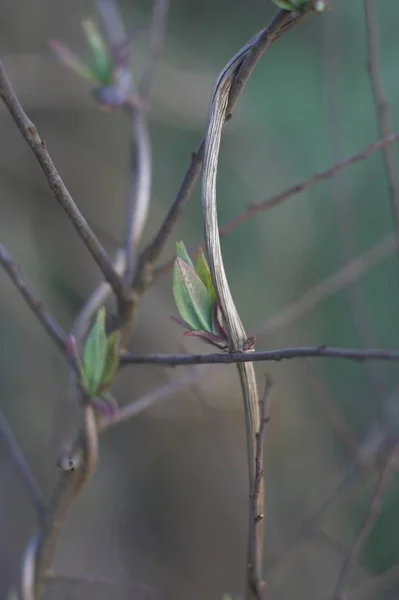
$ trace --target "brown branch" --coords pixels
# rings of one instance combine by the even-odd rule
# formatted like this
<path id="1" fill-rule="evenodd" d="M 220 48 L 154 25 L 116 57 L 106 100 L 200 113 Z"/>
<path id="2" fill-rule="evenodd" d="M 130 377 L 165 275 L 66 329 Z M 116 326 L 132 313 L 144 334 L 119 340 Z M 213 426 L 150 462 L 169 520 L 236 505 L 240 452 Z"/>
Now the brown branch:
<path id="1" fill-rule="evenodd" d="M 22 271 L 16 264 L 4 246 L 0 243 L 0 264 L 8 275 L 18 290 L 28 306 L 42 325 L 45 330 L 57 347 L 64 353 L 65 348 L 66 334 L 46 309 L 42 301 L 30 285 Z"/>
<path id="2" fill-rule="evenodd" d="M 29 499 L 35 510 L 39 523 L 44 523 L 47 515 L 47 507 L 40 489 L 26 460 L 19 445 L 5 416 L 0 409 L 0 436 L 8 450 L 16 467 L 17 472 L 26 489 Z"/>
<path id="3" fill-rule="evenodd" d="M 366 24 L 367 40 L 368 64 L 368 69 L 379 129 L 381 137 L 386 138 L 389 136 L 390 130 L 388 110 L 388 106 L 384 96 L 378 61 L 378 34 L 376 18 L 373 0 L 364 0 L 364 7 Z M 389 145 L 383 147 L 383 156 L 388 184 L 391 208 L 394 224 L 394 230 L 397 243 L 399 248 L 399 188 L 398 177 L 393 148 Z"/>
<path id="4" fill-rule="evenodd" d="M 69 192 L 54 165 L 48 152 L 46 142 L 42 140 L 35 126 L 26 115 L 11 85 L 2 61 L 0 61 L 0 96 L 25 140 L 33 152 L 47 180 L 49 187 L 60 205 L 68 217 L 116 295 L 122 301 L 128 300 L 130 296 L 121 278 L 114 269 L 104 249 L 74 202 Z"/>
<path id="5" fill-rule="evenodd" d="M 344 562 L 334 590 L 333 600 L 344 600 L 344 591 L 348 583 L 348 579 L 352 569 L 363 546 L 380 511 L 381 502 L 391 475 L 392 465 L 392 457 L 395 450 L 391 451 L 386 457 L 380 468 L 378 481 L 375 490 L 369 509 L 352 547 Z"/>
<path id="6" fill-rule="evenodd" d="M 211 102 L 205 138 L 201 193 L 205 248 L 213 285 L 221 311 L 230 351 L 235 352 L 242 352 L 248 339 L 232 297 L 223 263 L 217 216 L 216 189 L 216 181 L 222 129 L 238 96 L 237 89 L 241 89 L 263 53 L 273 40 L 292 23 L 297 22 L 293 14 L 283 10 L 278 12 L 270 24 L 245 45 L 227 64 L 221 72 L 216 83 Z M 244 405 L 249 485 L 251 492 L 255 487 L 255 479 L 256 435 L 260 429 L 259 404 L 255 373 L 252 363 L 237 363 Z M 262 579 L 261 571 L 263 544 L 263 533 L 261 527 L 257 527 L 252 517 L 252 504 L 250 501 L 247 556 L 247 565 L 251 565 L 246 574 L 246 600 L 261 600 L 261 590 L 258 584 Z M 256 515 L 263 514 L 263 478 L 256 499 Z M 239 81 L 236 85 L 236 75 Z"/>
<path id="7" fill-rule="evenodd" d="M 263 396 L 259 403 L 259 429 L 256 435 L 255 474 L 254 487 L 250 496 L 251 514 L 251 518 L 254 523 L 253 538 L 249 541 L 253 546 L 250 554 L 254 557 L 254 565 L 258 564 L 262 557 L 258 557 L 258 553 L 261 549 L 257 541 L 259 536 L 263 536 L 263 531 L 262 522 L 264 517 L 263 513 L 258 512 L 259 506 L 259 502 L 258 498 L 262 488 L 264 475 L 263 462 L 263 455 L 264 437 L 266 426 L 270 418 L 270 397 L 271 383 L 267 378 L 266 381 Z M 258 595 L 262 598 L 262 590 L 265 584 L 262 580 L 258 579 L 259 574 L 250 562 L 247 566 L 248 570 L 248 576 L 251 581 L 251 587 L 256 590 Z"/>
<path id="8" fill-rule="evenodd" d="M 387 361 L 399 361 L 399 350 L 367 349 L 347 349 L 322 345 L 316 346 L 287 348 L 276 350 L 253 352 L 232 352 L 226 353 L 181 355 L 165 354 L 151 354 L 142 356 L 129 353 L 121 354 L 121 364 L 153 364 L 169 366 L 183 366 L 201 364 L 234 364 L 273 361 L 278 362 L 286 359 L 309 358 L 330 358 L 349 360 L 361 363 L 372 360 Z"/>
<path id="9" fill-rule="evenodd" d="M 197 149 L 192 155 L 189 165 L 177 194 L 170 208 L 157 233 L 140 255 L 139 264 L 133 288 L 142 293 L 152 281 L 152 266 L 159 257 L 165 246 L 172 232 L 174 227 L 191 196 L 203 164 L 205 139 L 203 139 Z M 259 34 L 253 38 L 245 48 L 249 51 L 244 53 L 233 83 L 232 92 L 229 98 L 228 118 L 230 118 L 234 106 L 238 98 L 258 61 L 268 45 L 299 22 L 306 14 L 287 17 L 285 24 L 276 35 L 271 36 Z"/>
<path id="10" fill-rule="evenodd" d="M 302 182 L 294 185 L 264 201 L 249 205 L 248 208 L 221 226 L 219 230 L 220 237 L 223 237 L 257 214 L 274 207 L 284 202 L 288 199 L 308 189 L 321 182 L 334 177 L 341 171 L 354 164 L 368 158 L 371 154 L 399 141 L 399 133 L 395 133 L 382 140 L 375 141 L 358 153 L 336 163 L 327 169 L 318 173 Z M 166 263 L 154 269 L 153 278 L 154 281 L 167 273 L 172 269 L 174 258 Z M 203 243 L 201 242 L 195 247 L 197 248 Z"/>
<path id="11" fill-rule="evenodd" d="M 36 600 L 41 600 L 45 591 L 47 575 L 52 563 L 61 527 L 70 506 L 90 479 L 97 465 L 98 453 L 98 439 L 97 424 L 94 409 L 89 405 L 84 408 L 84 425 L 81 433 L 73 447 L 70 460 L 65 462 L 69 467 L 64 470 L 53 493 L 49 506 L 47 518 L 43 528 L 31 539 L 36 543 L 29 543 L 25 554 L 21 576 L 21 588 L 27 589 L 32 588 L 27 597 Z"/>
<path id="12" fill-rule="evenodd" d="M 298 319 L 308 313 L 316 306 L 325 299 L 338 292 L 373 268 L 392 253 L 396 247 L 395 239 L 393 235 L 389 235 L 377 244 L 371 247 L 368 251 L 344 265 L 344 267 L 309 290 L 274 316 L 267 319 L 264 324 L 256 328 L 257 335 L 261 335 L 268 334 L 288 325 L 292 324 Z"/>

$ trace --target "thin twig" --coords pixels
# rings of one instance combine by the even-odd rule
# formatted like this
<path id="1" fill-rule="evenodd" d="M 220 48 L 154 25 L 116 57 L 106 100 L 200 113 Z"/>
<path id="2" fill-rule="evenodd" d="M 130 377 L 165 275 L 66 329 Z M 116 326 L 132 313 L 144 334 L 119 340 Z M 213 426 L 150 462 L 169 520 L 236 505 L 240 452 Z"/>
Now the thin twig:
<path id="1" fill-rule="evenodd" d="M 39 523 L 43 524 L 47 515 L 47 507 L 43 496 L 39 487 L 27 462 L 7 420 L 3 412 L 0 409 L 0 436 L 8 450 L 16 467 L 17 472 L 26 489 L 31 502 L 36 512 Z"/>
<path id="2" fill-rule="evenodd" d="M 45 525 L 34 537 L 37 543 L 27 545 L 31 552 L 26 552 L 21 575 L 21 582 L 26 581 L 26 573 L 34 573 L 33 590 L 32 599 L 41 600 L 45 590 L 47 575 L 52 563 L 60 532 L 66 514 L 70 506 L 91 478 L 96 468 L 98 457 L 98 434 L 96 418 L 94 409 L 89 405 L 84 408 L 84 427 L 72 450 L 73 458 L 73 466 L 68 470 L 63 470 L 62 474 L 54 491 L 49 505 L 48 514 Z"/>
<path id="3" fill-rule="evenodd" d="M 109 420 L 104 420 L 100 427 L 102 432 L 122 422 L 124 422 L 133 418 L 165 400 L 188 388 L 195 383 L 199 381 L 204 372 L 207 367 L 199 367 L 191 370 L 183 376 L 171 381 L 165 385 L 163 385 L 124 406 Z"/>
<path id="4" fill-rule="evenodd" d="M 261 549 L 257 543 L 258 537 L 263 535 L 263 531 L 262 522 L 264 517 L 263 513 L 258 513 L 259 505 L 258 497 L 262 488 L 264 475 L 263 462 L 263 457 L 264 437 L 266 426 L 270 418 L 270 398 L 271 382 L 266 378 L 264 393 L 259 403 L 259 419 L 260 423 L 258 432 L 256 434 L 255 476 L 254 485 L 250 498 L 251 502 L 251 517 L 254 523 L 253 539 L 254 551 L 254 565 L 258 564 L 262 559 L 255 554 Z M 262 588 L 265 583 L 261 580 L 254 582 L 258 595 L 262 597 Z M 252 575 L 253 580 L 258 575 L 255 571 Z M 248 565 L 249 570 L 253 569 L 253 565 Z"/>
<path id="5" fill-rule="evenodd" d="M 155 73 L 160 59 L 162 55 L 164 43 L 164 35 L 166 27 L 167 15 L 168 15 L 170 2 L 169 0 L 154 0 L 153 4 L 152 19 L 152 23 L 149 35 L 149 46 L 143 74 L 139 83 L 138 92 L 140 99 L 145 101 L 147 112 L 149 107 L 155 80 Z"/>
<path id="6" fill-rule="evenodd" d="M 254 328 L 257 335 L 269 334 L 281 328 L 290 325 L 309 312 L 322 301 L 338 292 L 373 268 L 395 251 L 396 245 L 395 239 L 393 235 L 389 235 L 380 242 L 373 246 L 366 252 L 348 263 L 344 267 L 309 290 L 274 316 L 267 318 L 263 325 Z"/>
<path id="7" fill-rule="evenodd" d="M 220 236 L 223 237 L 254 216 L 262 212 L 280 204 L 321 182 L 334 177 L 341 171 L 354 164 L 366 159 L 372 154 L 382 149 L 399 141 L 399 132 L 389 136 L 385 139 L 379 140 L 372 143 L 360 152 L 345 159 L 301 182 L 261 202 L 249 205 L 248 208 L 222 225 L 219 230 Z M 153 270 L 153 281 L 169 272 L 173 267 L 174 258 Z M 197 248 L 203 243 L 201 242 L 195 247 Z"/>
<path id="8" fill-rule="evenodd" d="M 57 347 L 64 353 L 65 348 L 66 334 L 55 320 L 46 309 L 42 301 L 30 285 L 22 271 L 16 264 L 6 248 L 0 243 L 0 264 L 8 275 L 18 290 L 28 306 L 35 315 Z"/>
<path id="9" fill-rule="evenodd" d="M 121 278 L 115 271 L 107 254 L 75 203 L 54 165 L 48 152 L 46 142 L 42 140 L 35 126 L 26 115 L 12 87 L 3 64 L 0 59 L 0 96 L 25 140 L 33 152 L 46 178 L 50 188 L 58 202 L 68 217 L 102 272 L 105 278 L 110 284 L 117 298 L 123 301 L 129 300 L 130 296 Z"/>
<path id="10" fill-rule="evenodd" d="M 221 72 L 216 83 L 209 112 L 207 130 L 205 138 L 201 195 L 204 224 L 204 236 L 206 253 L 213 284 L 222 314 L 231 352 L 242 352 L 248 339 L 234 303 L 223 264 L 217 216 L 216 195 L 216 179 L 222 129 L 238 96 L 235 79 L 238 75 L 238 86 L 241 90 L 258 60 L 274 38 L 296 20 L 292 13 L 283 10 L 278 12 L 270 24 L 241 49 L 227 64 Z M 246 363 L 237 363 L 243 397 L 246 426 L 247 452 L 249 483 L 249 490 L 255 489 L 255 478 L 256 435 L 260 429 L 257 385 L 253 365 Z M 252 517 L 253 507 L 250 501 L 247 561 L 246 586 L 246 599 L 251 600 L 261 598 L 260 582 L 262 581 L 261 568 L 263 544 L 263 533 L 261 527 L 257 527 Z M 256 499 L 256 514 L 263 514 L 263 478 Z"/>
<path id="11" fill-rule="evenodd" d="M 378 480 L 372 500 L 370 504 L 369 509 L 352 547 L 344 562 L 334 590 L 333 600 L 344 600 L 344 591 L 347 586 L 350 573 L 363 546 L 379 513 L 382 499 L 386 488 L 390 478 L 392 466 L 392 458 L 393 450 L 386 457 L 384 462 L 381 466 Z"/>
<path id="12" fill-rule="evenodd" d="M 108 586 L 118 588 L 124 588 L 148 594 L 148 592 L 155 592 L 155 589 L 144 584 L 130 581 L 116 580 L 108 578 L 91 576 L 84 574 L 72 574 L 53 572 L 51 572 L 47 577 L 48 584 L 56 585 L 57 584 L 84 585 L 97 586 L 95 585 L 104 586 Z"/>
<path id="13" fill-rule="evenodd" d="M 331 358 L 355 361 L 361 363 L 371 360 L 388 361 L 399 361 L 399 350 L 373 349 L 350 349 L 320 345 L 315 346 L 286 348 L 266 351 L 217 353 L 213 354 L 157 354 L 139 355 L 127 353 L 121 355 L 121 364 L 153 364 L 169 366 L 183 366 L 201 364 L 234 364 L 273 361 L 277 362 L 287 359 L 310 358 Z"/>
<path id="14" fill-rule="evenodd" d="M 364 7 L 366 24 L 367 40 L 368 64 L 368 69 L 379 129 L 381 137 L 386 138 L 389 136 L 390 130 L 388 110 L 388 106 L 384 96 L 383 86 L 381 81 L 378 57 L 378 32 L 374 4 L 373 0 L 364 0 Z M 395 236 L 399 249 L 399 191 L 398 176 L 393 148 L 389 145 L 383 147 L 383 156 L 388 184 L 391 208 L 393 219 Z"/>

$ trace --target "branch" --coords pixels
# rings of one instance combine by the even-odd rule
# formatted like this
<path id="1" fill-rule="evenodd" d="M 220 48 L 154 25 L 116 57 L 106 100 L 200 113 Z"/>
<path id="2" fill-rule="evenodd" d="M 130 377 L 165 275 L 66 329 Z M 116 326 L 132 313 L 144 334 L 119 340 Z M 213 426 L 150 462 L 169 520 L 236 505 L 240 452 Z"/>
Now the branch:
<path id="1" fill-rule="evenodd" d="M 186 389 L 198 381 L 204 373 L 206 367 L 201 367 L 191 370 L 183 376 L 172 381 L 165 385 L 159 387 L 138 399 L 124 406 L 109 420 L 104 420 L 101 424 L 101 432 L 102 432 L 120 423 L 131 419 L 162 401 L 167 399 Z"/>
<path id="2" fill-rule="evenodd" d="M 266 382 L 263 396 L 259 403 L 259 419 L 260 423 L 258 432 L 256 434 L 255 476 L 254 487 L 250 495 L 251 505 L 251 519 L 254 524 L 253 538 L 249 541 L 253 546 L 251 554 L 254 558 L 255 565 L 261 562 L 261 557 L 257 557 L 262 548 L 257 541 L 260 536 L 263 536 L 262 522 L 264 517 L 263 513 L 258 513 L 259 503 L 258 498 L 262 488 L 264 475 L 263 462 L 263 451 L 265 428 L 270 418 L 270 395 L 271 383 L 266 378 Z M 251 585 L 253 589 L 258 590 L 258 594 L 262 597 L 262 589 L 265 585 L 262 580 L 256 579 L 259 574 L 253 569 L 253 565 L 249 563 L 248 569 L 253 580 Z"/>
<path id="3" fill-rule="evenodd" d="M 348 577 L 363 546 L 380 511 L 381 502 L 391 475 L 393 450 L 386 456 L 384 463 L 380 466 L 379 477 L 371 503 L 367 514 L 350 551 L 344 562 L 339 576 L 336 585 L 333 596 L 333 600 L 344 600 L 344 591 L 348 581 Z"/>
<path id="4" fill-rule="evenodd" d="M 280 204 L 292 197 L 308 189 L 321 182 L 334 177 L 341 171 L 354 164 L 368 158 L 371 154 L 399 141 L 399 133 L 395 133 L 384 139 L 376 141 L 372 143 L 360 152 L 345 159 L 301 182 L 292 186 L 268 199 L 258 203 L 254 203 L 248 206 L 248 208 L 221 226 L 219 230 L 220 237 L 224 237 L 240 225 L 248 220 L 253 216 Z M 173 267 L 174 258 L 154 270 L 153 277 L 154 281 L 169 272 Z M 195 247 L 197 248 L 203 243 L 201 242 Z"/>
<path id="5" fill-rule="evenodd" d="M 69 507 L 88 482 L 93 474 L 97 464 L 98 454 L 98 433 L 95 413 L 93 408 L 89 405 L 84 408 L 84 427 L 73 448 L 69 459 L 59 464 L 63 468 L 63 472 L 54 491 L 49 506 L 47 518 L 43 528 L 36 534 L 29 543 L 25 552 L 21 575 L 21 587 L 24 591 L 22 600 L 41 600 L 45 590 L 47 575 L 52 563 L 61 528 Z"/>
<path id="6" fill-rule="evenodd" d="M 104 249 L 76 205 L 55 167 L 47 150 L 47 143 L 41 139 L 35 126 L 26 115 L 12 87 L 3 64 L 0 59 L 0 96 L 25 140 L 33 152 L 47 180 L 49 186 L 58 202 L 70 220 L 116 295 L 122 301 L 128 300 L 129 296 L 122 279 L 115 271 Z"/>
<path id="7" fill-rule="evenodd" d="M 23 273 L 13 260 L 11 256 L 3 245 L 0 243 L 0 264 L 8 275 L 24 299 L 26 303 L 39 321 L 57 347 L 64 353 L 65 346 L 66 334 L 50 314 L 49 314 L 40 298 L 31 287 Z"/>
<path id="8" fill-rule="evenodd" d="M 139 266 L 133 288 L 141 293 L 148 287 L 152 279 L 149 274 L 155 261 L 159 258 L 172 232 L 174 227 L 190 198 L 202 168 L 204 156 L 205 139 L 203 139 L 196 150 L 192 155 L 189 165 L 177 194 L 165 218 L 156 234 L 140 255 Z M 233 85 L 233 92 L 229 100 L 228 113 L 228 118 L 230 118 L 235 104 L 255 66 L 268 45 L 299 22 L 306 14 L 287 17 L 285 25 L 273 36 L 262 36 L 262 32 L 253 38 L 242 50 L 241 60 Z"/>
<path id="9" fill-rule="evenodd" d="M 47 515 L 47 507 L 40 489 L 35 479 L 7 420 L 1 409 L 0 411 L 0 436 L 8 450 L 16 467 L 18 475 L 25 487 L 31 503 L 35 509 L 39 523 L 44 523 Z"/>
<path id="10" fill-rule="evenodd" d="M 364 7 L 366 24 L 367 40 L 368 64 L 368 69 L 379 129 L 381 137 L 387 138 L 390 132 L 388 106 L 385 99 L 379 70 L 378 57 L 378 35 L 376 19 L 373 0 L 364 0 Z M 397 243 L 399 248 L 399 189 L 397 171 L 395 164 L 395 157 L 391 145 L 383 146 L 383 155 L 388 184 L 391 208 L 394 222 L 394 230 Z"/>
<path id="11" fill-rule="evenodd" d="M 352 260 L 331 276 L 322 281 L 309 290 L 274 316 L 268 318 L 262 326 L 256 328 L 257 335 L 261 335 L 268 334 L 288 325 L 293 323 L 298 319 L 309 312 L 322 301 L 343 289 L 348 285 L 355 281 L 390 255 L 396 249 L 396 243 L 393 235 L 388 235 L 380 242 L 371 247 L 368 251 Z"/>
<path id="12" fill-rule="evenodd" d="M 153 364 L 169 366 L 182 366 L 202 364 L 235 364 L 273 361 L 278 362 L 285 359 L 308 358 L 331 358 L 355 361 L 361 363 L 372 360 L 387 361 L 399 361 L 399 350 L 367 349 L 351 349 L 322 346 L 315 346 L 287 348 L 267 351 L 219 353 L 211 354 L 194 354 L 190 355 L 180 354 L 151 354 L 142 356 L 129 353 L 122 354 L 120 358 L 121 365 L 132 364 Z"/>
<path id="13" fill-rule="evenodd" d="M 207 131 L 205 137 L 201 195 L 205 245 L 212 281 L 223 317 L 224 324 L 231 352 L 241 352 L 245 346 L 247 337 L 232 297 L 223 265 L 217 217 L 216 196 L 216 180 L 222 128 L 238 96 L 237 89 L 241 89 L 261 56 L 273 39 L 284 30 L 296 23 L 298 19 L 292 13 L 281 10 L 267 27 L 246 44 L 228 63 L 220 73 L 213 94 L 208 119 Z M 255 490 L 256 436 L 260 429 L 257 385 L 253 365 L 241 362 L 237 364 L 241 386 L 245 412 L 249 485 L 250 491 Z M 259 583 L 262 579 L 261 572 L 263 537 L 261 528 L 257 527 L 252 517 L 253 507 L 250 501 L 246 583 L 246 600 L 258 600 L 262 597 Z M 263 514 L 263 478 L 256 496 L 256 515 Z"/>

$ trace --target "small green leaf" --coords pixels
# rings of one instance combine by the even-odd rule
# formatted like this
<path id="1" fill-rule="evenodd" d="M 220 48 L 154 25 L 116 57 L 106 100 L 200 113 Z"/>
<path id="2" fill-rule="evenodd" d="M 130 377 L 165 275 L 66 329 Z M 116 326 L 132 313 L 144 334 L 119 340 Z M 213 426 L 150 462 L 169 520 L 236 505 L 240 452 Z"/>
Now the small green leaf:
<path id="1" fill-rule="evenodd" d="M 303 12 L 307 10 L 310 6 L 311 0 L 273 0 L 274 4 L 280 8 L 289 11 L 294 11 Z"/>
<path id="2" fill-rule="evenodd" d="M 83 354 L 83 368 L 82 366 L 83 379 L 82 383 L 85 390 L 90 397 L 95 395 L 98 388 L 102 382 L 107 355 L 107 338 L 105 330 L 105 309 L 103 306 L 98 312 L 95 322 L 90 331 L 85 344 Z"/>
<path id="3" fill-rule="evenodd" d="M 181 241 L 176 243 L 177 251 L 177 256 L 181 259 L 195 271 L 194 266 L 185 247 L 184 242 Z"/>
<path id="4" fill-rule="evenodd" d="M 112 63 L 106 43 L 105 43 L 98 27 L 90 18 L 82 22 L 82 26 L 86 37 L 86 41 L 90 52 L 92 65 L 92 70 L 97 80 L 104 85 L 108 85 L 111 83 L 112 73 Z"/>
<path id="5" fill-rule="evenodd" d="M 116 330 L 108 336 L 107 341 L 107 348 L 106 357 L 101 385 L 98 391 L 102 393 L 110 387 L 112 383 L 114 378 L 118 371 L 120 359 L 119 358 L 119 352 L 120 332 Z"/>
<path id="6" fill-rule="evenodd" d="M 200 278 L 203 283 L 208 291 L 211 300 L 214 301 L 216 298 L 216 293 L 213 284 L 208 264 L 205 257 L 202 247 L 196 254 L 195 263 L 195 271 Z"/>
<path id="7" fill-rule="evenodd" d="M 177 257 L 174 264 L 173 283 L 173 292 L 176 305 L 182 319 L 187 322 L 193 330 L 203 330 L 212 332 L 212 302 L 205 286 L 199 277 L 191 267 L 181 258 Z"/>

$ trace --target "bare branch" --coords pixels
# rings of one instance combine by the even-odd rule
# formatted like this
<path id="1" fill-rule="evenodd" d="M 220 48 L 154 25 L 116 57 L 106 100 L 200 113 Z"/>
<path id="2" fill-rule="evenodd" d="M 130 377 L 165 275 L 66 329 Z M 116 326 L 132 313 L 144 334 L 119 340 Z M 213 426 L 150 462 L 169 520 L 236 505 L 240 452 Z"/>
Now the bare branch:
<path id="1" fill-rule="evenodd" d="M 338 292 L 354 281 L 362 276 L 394 252 L 396 245 L 395 239 L 393 235 L 389 235 L 377 244 L 371 247 L 368 251 L 344 265 L 344 267 L 306 292 L 295 301 L 286 307 L 276 315 L 268 318 L 264 324 L 256 329 L 258 335 L 268 334 L 293 323 L 301 317 L 308 313 L 316 306 L 325 299 Z"/>
<path id="2" fill-rule="evenodd" d="M 0 243 L 0 263 L 24 299 L 26 303 L 35 315 L 55 344 L 64 353 L 65 347 L 66 334 L 46 309 L 42 301 L 31 287 L 22 271 L 16 264 L 4 246 Z"/>
<path id="3" fill-rule="evenodd" d="M 224 268 L 221 250 L 217 216 L 216 195 L 216 181 L 222 129 L 226 119 L 230 114 L 229 110 L 234 104 L 238 95 L 236 90 L 242 88 L 257 62 L 271 42 L 280 33 L 292 22 L 296 22 L 292 13 L 281 10 L 267 27 L 246 44 L 227 64 L 219 75 L 213 94 L 208 119 L 207 131 L 205 137 L 201 195 L 204 224 L 204 234 L 206 253 L 213 284 L 221 311 L 231 352 L 242 352 L 248 339 L 233 300 Z M 249 490 L 255 489 L 256 435 L 260 431 L 259 402 L 254 367 L 248 363 L 237 363 L 244 403 L 246 429 Z M 247 563 L 251 567 L 247 570 L 246 585 L 246 600 L 261 600 L 261 590 L 258 582 L 262 581 L 261 568 L 263 541 L 262 527 L 257 527 L 252 517 L 253 509 L 250 502 Z M 263 478 L 256 496 L 256 515 L 263 514 Z M 234 83 L 237 75 L 239 79 L 238 84 Z"/>
<path id="4" fill-rule="evenodd" d="M 44 523 L 47 515 L 47 507 L 40 489 L 21 450 L 21 449 L 3 412 L 0 409 L 0 436 L 8 450 L 16 467 L 17 472 L 26 489 L 30 500 L 36 512 L 39 523 Z"/>
<path id="5" fill-rule="evenodd" d="M 327 169 L 318 173 L 310 178 L 291 187 L 260 203 L 253 203 L 244 211 L 221 226 L 219 230 L 220 237 L 224 237 L 233 230 L 246 221 L 257 214 L 269 209 L 282 203 L 286 200 L 308 189 L 321 182 L 334 177 L 341 171 L 358 162 L 366 159 L 375 152 L 380 150 L 386 146 L 390 145 L 399 141 L 399 133 L 395 133 L 384 139 L 373 142 L 362 151 L 343 160 L 338 162 Z M 156 281 L 172 269 L 174 259 L 155 269 L 153 275 L 153 280 Z M 201 242 L 195 247 L 197 248 L 203 243 Z M 165 235 L 169 235 L 169 230 Z M 154 257 L 157 258 L 159 254 Z"/>
<path id="6" fill-rule="evenodd" d="M 382 499 L 391 475 L 393 450 L 386 456 L 384 463 L 381 466 L 378 480 L 372 500 L 370 504 L 368 512 L 360 529 L 352 547 L 343 564 L 333 595 L 333 600 L 344 600 L 344 591 L 347 585 L 350 573 L 363 546 L 379 513 Z"/>
<path id="7" fill-rule="evenodd" d="M 28 545 L 21 575 L 21 582 L 27 581 L 27 573 L 34 573 L 33 600 L 41 600 L 45 590 L 47 575 L 52 563 L 61 527 L 69 507 L 91 478 L 96 468 L 98 457 L 98 434 L 96 418 L 94 409 L 89 405 L 84 408 L 84 426 L 72 450 L 68 470 L 64 469 L 52 496 L 49 506 L 49 513 L 44 526 L 35 536 L 36 543 Z"/>
<path id="8" fill-rule="evenodd" d="M 35 126 L 26 115 L 10 83 L 2 61 L 0 61 L 0 96 L 15 122 L 22 135 L 33 152 L 46 178 L 50 188 L 58 202 L 70 220 L 116 295 L 122 301 L 126 301 L 129 296 L 122 279 L 115 271 L 104 249 L 76 205 L 55 167 L 47 150 L 46 142 L 41 139 Z"/>
<path id="9" fill-rule="evenodd" d="M 148 592 L 155 592 L 155 589 L 144 584 L 130 581 L 117 580 L 101 577 L 95 577 L 84 574 L 70 574 L 64 573 L 52 572 L 48 575 L 47 580 L 48 584 L 64 584 L 75 585 L 106 586 L 124 589 L 135 590 L 136 594 L 141 592 L 145 594 L 145 598 L 148 598 Z"/>
<path id="10" fill-rule="evenodd" d="M 206 367 L 200 367 L 191 370 L 183 376 L 174 380 L 164 385 L 159 387 L 138 399 L 124 406 L 116 413 L 112 419 L 103 421 L 101 425 L 101 431 L 104 431 L 113 426 L 132 418 L 165 400 L 190 387 L 192 384 L 198 382 L 203 374 Z"/>
<path id="11" fill-rule="evenodd" d="M 364 0 L 364 6 L 367 36 L 368 68 L 380 134 L 384 139 L 389 136 L 390 130 L 388 110 L 388 106 L 385 98 L 379 70 L 378 57 L 378 35 L 375 11 L 373 0 Z M 393 217 L 395 236 L 399 248 L 399 190 L 398 177 L 393 148 L 389 145 L 383 147 L 383 155 L 389 190 L 391 209 Z"/>
<path id="12" fill-rule="evenodd" d="M 142 356 L 129 353 L 121 354 L 121 364 L 153 364 L 169 366 L 183 366 L 201 364 L 234 364 L 273 361 L 278 362 L 285 359 L 310 358 L 330 358 L 349 360 L 361 363 L 372 360 L 387 361 L 399 361 L 399 350 L 365 349 L 348 349 L 321 345 L 317 346 L 286 348 L 276 350 L 248 352 L 232 352 L 226 353 L 181 355 L 165 354 L 151 354 Z"/>
<path id="13" fill-rule="evenodd" d="M 203 139 L 198 148 L 192 155 L 190 163 L 174 201 L 169 210 L 157 233 L 140 255 L 139 266 L 133 288 L 141 292 L 148 286 L 153 278 L 148 276 L 152 266 L 159 257 L 192 193 L 202 168 L 204 156 L 204 147 L 205 139 Z M 242 56 L 242 61 L 238 67 L 236 88 L 233 82 L 233 92 L 229 100 L 228 115 L 230 119 L 232 110 L 239 96 L 253 69 L 268 45 L 277 39 L 287 30 L 294 26 L 303 18 L 305 14 L 295 16 L 291 15 L 286 20 L 285 25 L 275 35 L 271 36 L 262 32 L 253 38 L 242 50 L 246 49 Z"/>
<path id="14" fill-rule="evenodd" d="M 149 48 L 143 74 L 139 86 L 139 96 L 148 111 L 149 107 L 155 80 L 155 73 L 157 66 L 162 54 L 164 42 L 164 35 L 169 8 L 170 0 L 154 0 L 153 4 L 152 23 L 149 40 Z"/>
<path id="15" fill-rule="evenodd" d="M 262 487 L 262 482 L 264 477 L 263 460 L 263 450 L 265 429 L 270 417 L 270 397 L 271 383 L 266 377 L 266 381 L 263 396 L 259 403 L 259 418 L 260 424 L 259 429 L 256 435 L 255 476 L 254 487 L 250 495 L 251 505 L 251 515 L 254 525 L 253 537 L 250 542 L 253 546 L 250 554 L 254 557 L 255 564 L 258 564 L 261 560 L 257 553 L 262 552 L 262 545 L 258 541 L 263 534 L 262 522 L 264 517 L 263 513 L 258 513 L 259 504 L 258 497 Z M 248 577 L 252 580 L 251 587 L 256 590 L 258 595 L 261 597 L 264 584 L 262 580 L 256 579 L 259 575 L 254 569 L 252 564 L 248 564 Z"/>

